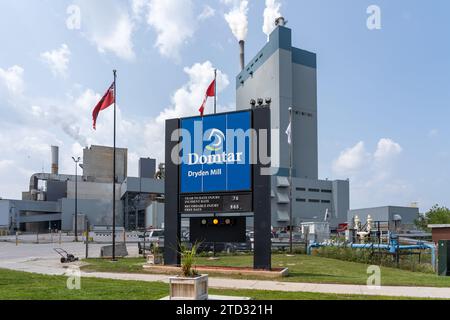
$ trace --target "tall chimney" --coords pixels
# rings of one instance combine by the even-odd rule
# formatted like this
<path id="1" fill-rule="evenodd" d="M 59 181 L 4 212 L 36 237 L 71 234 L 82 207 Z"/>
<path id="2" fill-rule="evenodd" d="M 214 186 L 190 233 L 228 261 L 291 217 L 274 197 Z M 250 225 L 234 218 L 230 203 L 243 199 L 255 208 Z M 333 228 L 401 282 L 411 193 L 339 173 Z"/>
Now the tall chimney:
<path id="1" fill-rule="evenodd" d="M 57 175 L 59 172 L 59 147 L 57 146 L 51 146 L 52 161 L 51 168 L 51 173 Z"/>
<path id="2" fill-rule="evenodd" d="M 240 60 L 241 70 L 244 70 L 245 68 L 245 42 L 244 40 L 240 40 L 239 42 L 240 50 Z"/>

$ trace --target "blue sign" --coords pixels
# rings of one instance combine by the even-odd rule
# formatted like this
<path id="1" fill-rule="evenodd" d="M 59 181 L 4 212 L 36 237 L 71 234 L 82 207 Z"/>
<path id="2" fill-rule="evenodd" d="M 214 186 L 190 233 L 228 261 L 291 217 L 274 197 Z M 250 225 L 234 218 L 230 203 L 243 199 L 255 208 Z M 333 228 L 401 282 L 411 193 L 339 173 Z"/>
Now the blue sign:
<path id="1" fill-rule="evenodd" d="M 180 166 L 180 192 L 185 194 L 194 193 L 206 193 L 240 191 L 251 191 L 252 183 L 251 166 L 250 162 L 251 156 L 251 111 L 246 111 L 201 117 L 181 119 L 182 138 L 181 147 L 182 162 Z"/>

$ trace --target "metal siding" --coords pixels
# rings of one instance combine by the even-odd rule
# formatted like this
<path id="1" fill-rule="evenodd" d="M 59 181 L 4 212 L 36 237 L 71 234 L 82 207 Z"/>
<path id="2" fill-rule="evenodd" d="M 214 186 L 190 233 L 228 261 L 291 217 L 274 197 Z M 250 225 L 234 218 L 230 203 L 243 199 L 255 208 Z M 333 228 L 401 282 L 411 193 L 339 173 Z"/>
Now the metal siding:
<path id="1" fill-rule="evenodd" d="M 0 200 L 0 227 L 3 226 L 8 226 L 9 224 L 10 206 L 10 202 L 7 200 Z"/>
<path id="2" fill-rule="evenodd" d="M 144 158 L 140 158 L 139 161 L 139 177 L 142 178 L 154 179 L 156 172 L 156 159 Z"/>
<path id="3" fill-rule="evenodd" d="M 56 201 L 66 197 L 67 195 L 67 182 L 55 181 L 47 181 L 47 188 L 46 197 L 47 201 Z"/>
<path id="4" fill-rule="evenodd" d="M 90 200 L 82 199 L 78 199 L 78 214 L 86 215 L 90 222 L 91 226 L 112 226 L 112 201 L 109 196 L 107 200 L 94 199 Z M 62 216 L 62 230 L 67 231 L 72 230 L 73 224 L 73 217 L 75 213 L 75 203 L 74 199 L 62 199 L 62 208 L 61 212 Z M 119 213 L 116 217 L 116 226 L 123 226 L 123 215 Z M 116 201 L 116 208 L 117 212 L 123 212 L 123 205 L 121 201 Z"/>

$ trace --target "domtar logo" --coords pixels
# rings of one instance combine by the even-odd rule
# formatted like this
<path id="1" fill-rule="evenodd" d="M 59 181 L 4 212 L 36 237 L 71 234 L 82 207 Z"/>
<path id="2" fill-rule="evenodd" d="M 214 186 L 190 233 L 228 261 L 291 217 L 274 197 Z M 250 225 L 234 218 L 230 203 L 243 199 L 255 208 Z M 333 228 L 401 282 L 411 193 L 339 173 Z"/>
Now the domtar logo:
<path id="1" fill-rule="evenodd" d="M 221 130 L 217 129 L 212 129 L 206 141 L 212 141 L 212 143 L 205 147 L 205 151 L 214 152 L 215 154 L 204 155 L 200 155 L 195 153 L 188 154 L 188 164 L 191 165 L 199 165 L 197 164 L 206 165 L 221 164 L 241 162 L 244 161 L 244 153 L 240 152 L 236 153 L 229 153 L 223 152 L 225 140 L 225 134 Z"/>
<path id="2" fill-rule="evenodd" d="M 214 140 L 210 145 L 206 146 L 207 150 L 215 152 L 223 150 L 223 147 L 225 139 L 225 135 L 221 130 L 217 129 L 213 129 L 209 135 L 208 139 L 206 140 L 210 141 Z"/>

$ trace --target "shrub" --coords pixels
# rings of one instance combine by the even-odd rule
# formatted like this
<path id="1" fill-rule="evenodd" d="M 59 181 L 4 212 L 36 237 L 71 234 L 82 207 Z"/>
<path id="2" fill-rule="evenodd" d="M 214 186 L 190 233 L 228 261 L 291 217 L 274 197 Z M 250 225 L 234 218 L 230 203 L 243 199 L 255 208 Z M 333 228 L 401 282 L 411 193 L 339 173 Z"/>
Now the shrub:
<path id="1" fill-rule="evenodd" d="M 337 246 L 333 247 L 329 246 L 327 247 L 321 247 L 313 251 L 312 254 L 317 256 L 352 262 L 361 263 L 369 265 L 378 265 L 388 267 L 398 267 L 401 269 L 417 272 L 434 273 L 433 267 L 429 262 L 431 258 L 430 254 L 421 254 L 421 262 L 419 263 L 418 255 L 414 254 L 408 255 L 401 255 L 398 266 L 394 255 L 390 254 L 385 251 L 381 251 L 368 249 L 354 249 L 343 246 Z"/>

